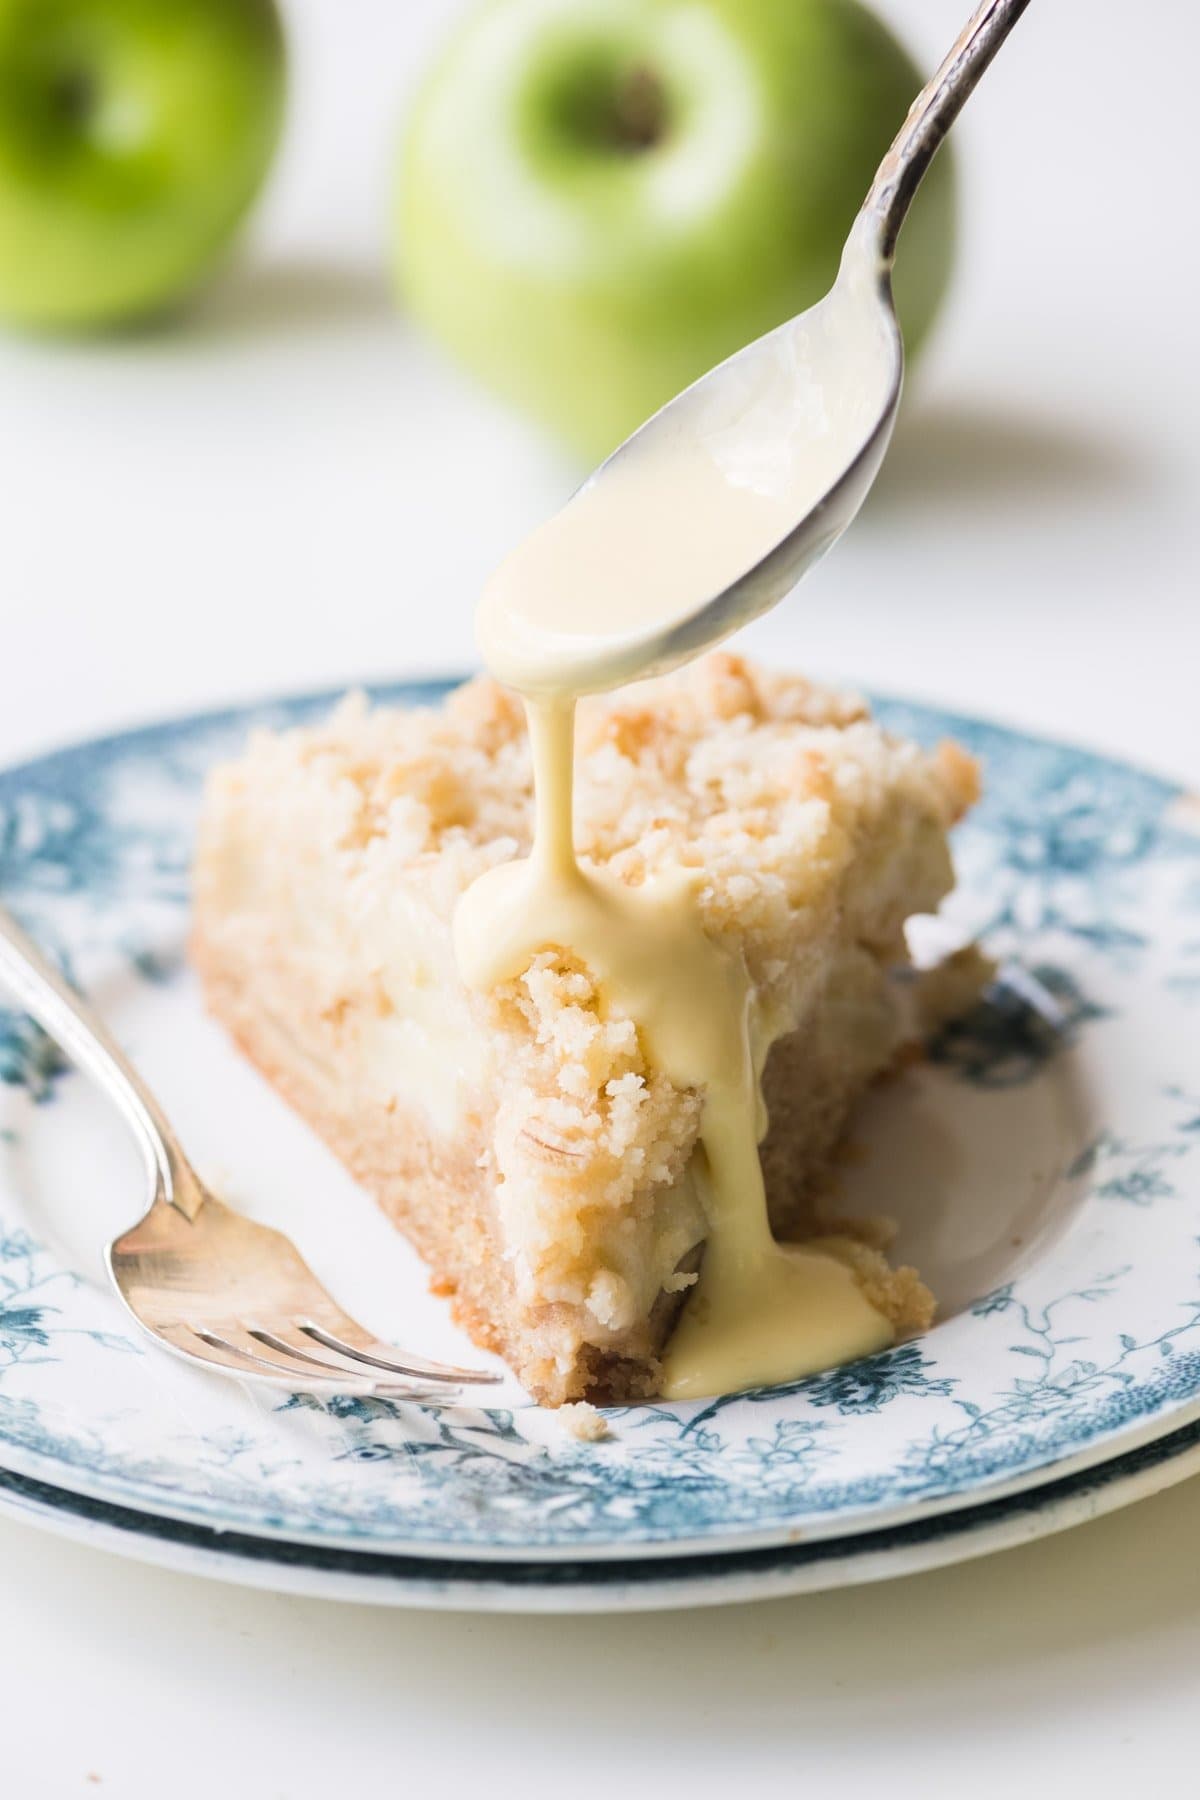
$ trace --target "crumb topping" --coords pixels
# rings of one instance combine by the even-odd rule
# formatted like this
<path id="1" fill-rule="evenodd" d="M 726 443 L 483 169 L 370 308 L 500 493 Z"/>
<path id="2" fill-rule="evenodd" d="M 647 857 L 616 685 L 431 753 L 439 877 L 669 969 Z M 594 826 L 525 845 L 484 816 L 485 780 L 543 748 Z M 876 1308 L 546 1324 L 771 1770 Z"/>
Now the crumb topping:
<path id="1" fill-rule="evenodd" d="M 557 1418 L 569 1435 L 580 1442 L 597 1442 L 605 1440 L 611 1435 L 607 1421 L 593 1405 L 586 1401 L 566 1403 L 558 1409 Z"/>
<path id="2" fill-rule="evenodd" d="M 978 793 L 976 764 L 953 744 L 930 753 L 886 735 L 859 701 L 718 652 L 678 675 L 580 705 L 576 781 L 576 841 L 579 852 L 635 886 L 681 863 L 703 872 L 699 901 L 706 930 L 746 959 L 763 1043 L 793 1028 L 829 982 L 839 954 L 900 959 L 904 918 L 935 906 L 953 882 L 944 833 Z M 703 1236 L 703 1211 L 686 1171 L 698 1130 L 702 1097 L 676 1089 L 648 1064 L 635 1022 L 608 1010 L 590 975 L 562 947 L 548 946 L 518 979 L 468 1003 L 493 1053 L 497 1113 L 491 1151 L 498 1203 L 518 1282 L 547 1300 L 587 1305 L 601 1335 L 625 1331 L 663 1288 L 695 1279 L 677 1267 Z M 269 797 L 271 818 L 246 830 L 257 851 L 265 830 L 303 842 L 314 871 L 327 869 L 362 938 L 363 979 L 385 959 L 389 898 L 401 892 L 445 924 L 463 890 L 488 867 L 528 852 L 533 812 L 531 758 L 521 702 L 487 678 L 458 689 L 438 711 L 373 710 L 352 696 L 324 724 L 255 738 L 247 756 L 215 777 L 210 809 L 227 820 L 248 793 Z"/>

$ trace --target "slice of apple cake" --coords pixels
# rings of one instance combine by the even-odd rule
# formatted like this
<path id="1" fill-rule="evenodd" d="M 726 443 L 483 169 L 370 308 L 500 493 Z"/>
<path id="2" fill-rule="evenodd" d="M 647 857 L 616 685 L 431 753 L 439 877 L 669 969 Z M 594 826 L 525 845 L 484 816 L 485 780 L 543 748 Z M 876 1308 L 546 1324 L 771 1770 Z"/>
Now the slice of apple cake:
<path id="1" fill-rule="evenodd" d="M 637 1399 L 657 1391 L 661 1352 L 704 1254 L 703 1186 L 692 1168 L 702 1101 L 649 1066 L 635 1021 L 609 1009 L 587 969 L 554 945 L 490 995 L 469 993 L 456 972 L 450 927 L 458 897 L 483 870 L 528 851 L 532 824 L 531 760 L 521 703 L 487 679 L 459 688 L 439 710 L 375 710 L 351 697 L 322 726 L 256 735 L 242 758 L 211 775 L 199 835 L 193 952 L 212 1010 L 266 1075 L 323 1137 L 419 1249 L 470 1335 L 501 1354 L 540 1401 Z M 582 704 L 578 732 L 575 838 L 581 854 L 634 885 L 680 863 L 703 871 L 702 919 L 714 938 L 744 957 L 752 985 L 753 1037 L 765 1058 L 762 1158 L 772 1224 L 781 1237 L 820 1230 L 820 1180 L 856 1096 L 891 1061 L 898 1035 L 887 971 L 904 956 L 904 920 L 935 908 L 953 883 L 946 831 L 977 794 L 975 764 L 952 744 L 931 753 L 887 736 L 859 702 L 719 653 L 678 676 Z M 903 1332 L 929 1323 L 933 1301 L 913 1270 L 889 1268 L 871 1226 L 863 1226 L 854 1266 L 870 1299 Z"/>

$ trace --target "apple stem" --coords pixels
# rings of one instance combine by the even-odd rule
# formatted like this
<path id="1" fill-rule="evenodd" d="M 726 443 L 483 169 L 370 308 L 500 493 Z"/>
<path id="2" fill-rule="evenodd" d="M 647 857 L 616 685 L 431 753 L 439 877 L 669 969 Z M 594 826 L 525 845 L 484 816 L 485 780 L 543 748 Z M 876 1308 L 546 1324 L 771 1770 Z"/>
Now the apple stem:
<path id="1" fill-rule="evenodd" d="M 94 81 L 87 71 L 78 67 L 68 67 L 58 73 L 51 86 L 50 97 L 55 113 L 70 125 L 79 126 L 85 123 L 94 108 L 96 93 Z"/>
<path id="2" fill-rule="evenodd" d="M 665 98 L 662 83 L 653 71 L 644 65 L 634 65 L 616 90 L 613 118 L 616 138 L 621 147 L 636 151 L 650 148 L 662 137 L 665 121 Z"/>

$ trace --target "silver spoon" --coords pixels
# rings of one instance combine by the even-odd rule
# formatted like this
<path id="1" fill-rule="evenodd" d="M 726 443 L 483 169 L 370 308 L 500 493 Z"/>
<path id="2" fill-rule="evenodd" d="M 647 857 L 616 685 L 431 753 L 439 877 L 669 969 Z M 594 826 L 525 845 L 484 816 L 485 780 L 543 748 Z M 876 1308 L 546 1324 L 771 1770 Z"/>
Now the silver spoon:
<path id="1" fill-rule="evenodd" d="M 480 646 L 491 672 L 526 695 L 595 692 L 674 668 L 777 604 L 854 519 L 881 466 L 895 422 L 903 378 L 903 345 L 892 297 L 891 272 L 898 234 L 920 182 L 947 131 L 1029 1 L 982 0 L 931 81 L 921 90 L 879 169 L 847 239 L 835 285 L 819 303 L 731 356 L 669 402 L 605 460 L 560 513 L 525 542 L 491 580 L 476 619 Z M 574 592 L 572 617 L 557 604 L 565 569 Z M 745 503 L 747 490 L 764 500 L 757 513 Z"/>

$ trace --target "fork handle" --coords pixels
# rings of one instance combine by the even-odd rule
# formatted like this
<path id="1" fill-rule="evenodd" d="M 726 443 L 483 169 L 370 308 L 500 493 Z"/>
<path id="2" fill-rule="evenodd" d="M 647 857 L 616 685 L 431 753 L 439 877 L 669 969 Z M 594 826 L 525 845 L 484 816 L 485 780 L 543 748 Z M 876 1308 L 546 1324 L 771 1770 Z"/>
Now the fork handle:
<path id="1" fill-rule="evenodd" d="M 1027 6 L 1030 0 L 982 0 L 932 78 L 918 95 L 877 172 L 859 215 L 859 226 L 868 236 L 886 265 L 892 262 L 899 231 L 918 187 L 934 155 L 965 102 Z"/>
<path id="2" fill-rule="evenodd" d="M 191 1218 L 195 1215 L 194 1177 L 170 1126 L 156 1100 L 102 1020 L 50 962 L 11 915 L 0 906 L 0 979 L 68 1057 L 108 1094 L 134 1132 L 145 1159 L 152 1187 Z"/>

